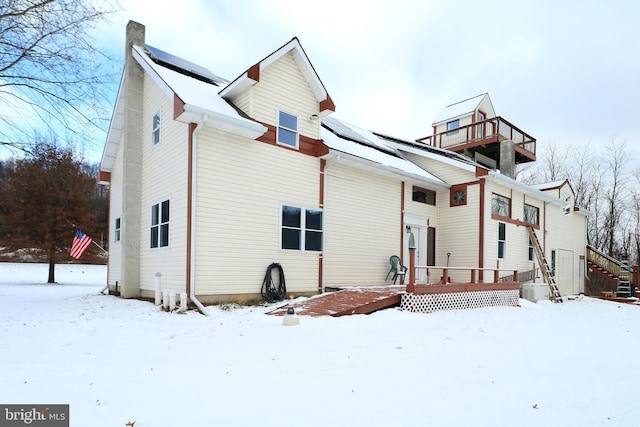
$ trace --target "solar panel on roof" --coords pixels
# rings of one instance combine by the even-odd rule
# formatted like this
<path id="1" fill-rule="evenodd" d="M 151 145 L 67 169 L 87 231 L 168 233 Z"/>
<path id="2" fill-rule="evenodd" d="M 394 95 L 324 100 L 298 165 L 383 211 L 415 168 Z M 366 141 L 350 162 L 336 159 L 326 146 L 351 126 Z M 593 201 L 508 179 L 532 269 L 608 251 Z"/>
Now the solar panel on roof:
<path id="1" fill-rule="evenodd" d="M 396 150 L 386 145 L 369 139 L 364 136 L 343 123 L 331 117 L 327 117 L 322 120 L 322 125 L 333 133 L 344 138 L 394 155 L 398 156 Z"/>
<path id="2" fill-rule="evenodd" d="M 218 86 L 226 85 L 228 81 L 212 73 L 206 68 L 156 48 L 149 45 L 145 45 L 144 48 L 145 53 L 155 62 L 160 65 L 164 66 L 175 71 L 195 78 L 199 80 L 214 84 Z"/>

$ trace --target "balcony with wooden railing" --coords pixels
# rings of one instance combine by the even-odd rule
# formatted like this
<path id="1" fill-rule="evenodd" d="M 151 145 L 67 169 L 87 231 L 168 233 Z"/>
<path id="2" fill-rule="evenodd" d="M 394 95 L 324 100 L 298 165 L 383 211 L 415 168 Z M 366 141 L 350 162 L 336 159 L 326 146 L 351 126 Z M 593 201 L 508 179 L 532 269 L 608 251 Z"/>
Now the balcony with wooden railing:
<path id="1" fill-rule="evenodd" d="M 500 142 L 510 140 L 515 144 L 516 163 L 524 163 L 536 160 L 536 139 L 501 117 L 494 117 L 483 121 L 456 128 L 417 140 L 428 145 L 460 153 L 466 150 L 477 152 L 497 161 L 499 160 L 500 148 Z"/>

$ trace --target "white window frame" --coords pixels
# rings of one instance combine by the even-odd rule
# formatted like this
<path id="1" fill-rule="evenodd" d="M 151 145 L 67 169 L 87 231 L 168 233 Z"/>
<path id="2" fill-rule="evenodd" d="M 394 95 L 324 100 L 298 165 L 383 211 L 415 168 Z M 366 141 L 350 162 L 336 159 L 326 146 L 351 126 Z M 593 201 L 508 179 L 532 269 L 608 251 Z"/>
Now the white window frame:
<path id="1" fill-rule="evenodd" d="M 161 110 L 159 110 L 152 116 L 152 125 L 151 138 L 152 146 L 156 146 L 160 143 L 161 133 L 161 129 L 162 117 Z"/>
<path id="2" fill-rule="evenodd" d="M 497 257 L 499 259 L 506 259 L 506 244 L 507 240 L 506 235 L 506 223 L 502 222 L 498 222 L 498 230 L 497 237 L 498 245 L 497 250 L 498 248 Z M 501 226 L 503 229 L 504 235 L 502 239 L 501 238 L 500 233 L 501 235 Z"/>
<path id="3" fill-rule="evenodd" d="M 171 200 L 168 198 L 152 204 L 150 209 L 149 228 L 150 232 L 149 239 L 149 247 L 152 249 L 159 249 L 171 246 L 170 245 L 170 236 Z M 166 221 L 163 215 L 163 205 L 167 203 L 167 214 Z M 154 211 L 157 207 L 157 218 L 154 217 Z M 166 229 L 166 238 L 163 239 L 164 234 L 162 230 Z M 154 233 L 156 233 L 156 240 L 153 239 Z M 158 222 L 154 222 L 156 218 Z"/>
<path id="4" fill-rule="evenodd" d="M 535 252 L 534 248 L 533 243 L 530 236 L 528 238 L 528 260 L 530 261 L 534 261 L 535 259 Z"/>
<path id="5" fill-rule="evenodd" d="M 459 123 L 459 119 L 455 119 L 446 123 L 447 136 L 456 134 L 460 131 L 458 130 L 460 126 Z"/>
<path id="6" fill-rule="evenodd" d="M 282 204 L 280 207 L 280 242 L 279 246 L 281 251 L 308 252 L 320 253 L 323 251 L 324 239 L 324 213 L 322 209 L 316 208 L 307 208 L 298 206 L 291 204 Z M 283 220 L 285 208 L 299 209 L 299 225 L 285 225 Z M 283 236 L 286 230 L 293 230 L 299 232 L 298 243 L 298 248 L 284 248 L 285 240 Z M 307 212 L 319 212 L 321 216 L 321 221 L 320 228 L 311 228 L 307 226 Z M 320 249 L 307 249 L 307 233 L 315 233 L 319 234 L 319 239 Z"/>
<path id="7" fill-rule="evenodd" d="M 116 242 L 120 242 L 121 240 L 121 217 L 117 217 L 116 219 L 115 217 L 114 232 L 114 241 Z"/>
<path id="8" fill-rule="evenodd" d="M 277 117 L 277 124 L 278 122 L 276 140 L 277 144 L 292 148 L 299 149 L 299 117 L 283 110 L 278 110 Z M 283 114 L 292 118 L 295 119 L 295 129 L 282 123 L 281 122 L 281 116 Z M 294 134 L 295 141 L 293 145 L 281 139 L 281 131 L 283 136 L 289 132 Z"/>

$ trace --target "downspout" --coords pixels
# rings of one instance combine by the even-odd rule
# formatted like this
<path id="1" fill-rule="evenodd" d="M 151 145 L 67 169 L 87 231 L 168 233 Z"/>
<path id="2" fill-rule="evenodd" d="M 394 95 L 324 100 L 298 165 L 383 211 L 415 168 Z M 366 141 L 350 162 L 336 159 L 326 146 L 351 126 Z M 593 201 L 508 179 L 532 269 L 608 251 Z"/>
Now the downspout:
<path id="1" fill-rule="evenodd" d="M 198 134 L 208 119 L 207 115 L 203 113 L 202 122 L 198 123 L 192 134 L 192 151 L 191 149 L 192 175 L 190 192 L 191 194 L 191 216 L 190 220 L 191 224 L 190 249 L 190 263 L 189 294 L 189 298 L 202 314 L 209 316 L 211 316 L 201 302 L 197 298 L 195 294 L 195 270 L 196 232 L 196 199 L 197 161 L 197 144 Z"/>
<path id="2" fill-rule="evenodd" d="M 340 158 L 340 156 L 336 156 L 332 161 L 326 161 L 322 173 L 323 185 L 322 192 L 323 190 L 322 199 L 323 222 L 322 247 L 322 262 L 321 266 L 322 270 L 321 287 L 320 291 L 323 295 L 325 293 L 326 261 L 326 226 L 325 228 L 326 220 L 326 209 L 327 205 L 326 201 L 327 183 L 327 168 L 337 162 Z"/>

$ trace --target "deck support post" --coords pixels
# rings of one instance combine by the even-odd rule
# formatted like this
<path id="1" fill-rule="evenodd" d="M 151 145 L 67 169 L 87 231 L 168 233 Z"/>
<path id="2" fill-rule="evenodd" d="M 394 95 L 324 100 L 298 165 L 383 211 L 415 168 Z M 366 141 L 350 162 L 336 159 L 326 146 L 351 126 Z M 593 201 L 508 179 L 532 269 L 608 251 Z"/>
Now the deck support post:
<path id="1" fill-rule="evenodd" d="M 414 236 L 412 232 L 409 236 L 409 240 L 408 244 L 409 248 L 409 282 L 406 291 L 409 292 L 414 292 L 415 288 L 415 252 L 416 248 Z"/>

